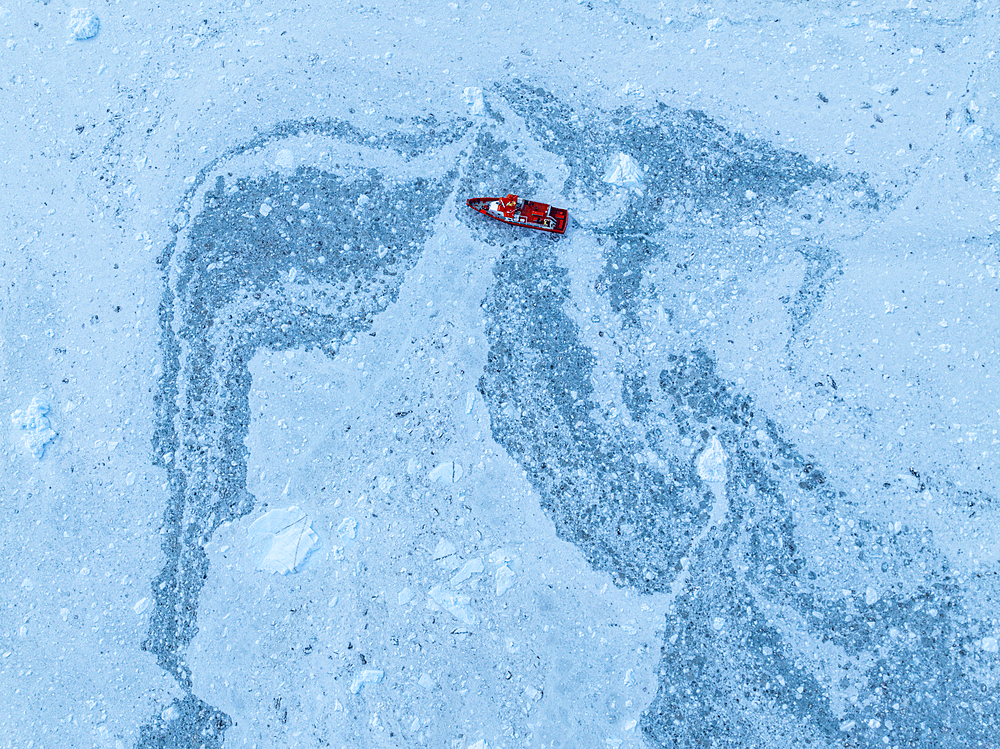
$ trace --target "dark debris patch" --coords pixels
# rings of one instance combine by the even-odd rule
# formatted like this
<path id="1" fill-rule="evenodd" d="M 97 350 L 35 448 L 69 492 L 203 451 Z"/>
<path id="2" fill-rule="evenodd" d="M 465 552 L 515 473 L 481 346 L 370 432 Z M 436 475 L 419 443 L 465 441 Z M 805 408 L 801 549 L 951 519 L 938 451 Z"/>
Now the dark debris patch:
<path id="1" fill-rule="evenodd" d="M 706 504 L 697 491 L 686 490 L 670 477 L 639 463 L 634 456 L 640 445 L 610 425 L 596 410 L 590 378 L 594 363 L 592 354 L 580 343 L 576 325 L 562 309 L 569 296 L 566 273 L 539 244 L 519 244 L 499 258 L 494 271 L 495 283 L 485 302 L 490 349 L 480 389 L 489 407 L 493 437 L 525 468 L 560 536 L 577 544 L 595 568 L 609 571 L 619 585 L 630 585 L 643 592 L 662 591 L 674 574 L 677 563 L 705 518 Z"/>
<path id="2" fill-rule="evenodd" d="M 137 747 L 219 746 L 230 718 L 197 700 L 183 652 L 197 632 L 198 599 L 209 569 L 204 543 L 222 523 L 244 516 L 253 509 L 253 497 L 246 491 L 247 451 L 244 443 L 249 427 L 250 362 L 259 349 L 318 348 L 331 356 L 345 334 L 363 331 L 396 298 L 405 273 L 418 259 L 427 233 L 457 175 L 452 171 L 439 180 L 416 178 L 408 182 L 388 182 L 375 170 L 360 170 L 348 177 L 304 166 L 289 174 L 277 173 L 228 185 L 222 176 L 205 192 L 204 209 L 190 220 L 188 230 L 167 248 L 159 263 L 172 270 L 160 307 L 164 369 L 157 400 L 159 419 L 153 442 L 153 462 L 167 470 L 171 493 L 163 518 L 164 566 L 154 582 L 149 630 L 142 645 L 187 693 L 174 707 L 181 717 L 167 723 L 159 716 L 143 727 Z M 393 149 L 403 161 L 460 136 L 468 126 L 449 127 L 430 121 L 415 123 L 406 135 L 369 136 L 346 122 L 290 122 L 228 152 L 203 171 L 180 211 L 190 211 L 191 199 L 208 174 L 231 157 L 253 152 L 272 140 L 306 131 Z"/>

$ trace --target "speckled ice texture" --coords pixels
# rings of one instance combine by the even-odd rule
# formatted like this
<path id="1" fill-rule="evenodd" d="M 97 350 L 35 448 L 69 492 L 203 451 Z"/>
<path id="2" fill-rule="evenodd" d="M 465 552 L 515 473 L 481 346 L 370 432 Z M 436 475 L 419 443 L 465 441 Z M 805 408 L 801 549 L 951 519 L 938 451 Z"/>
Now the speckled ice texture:
<path id="1" fill-rule="evenodd" d="M 6 11 L 2 105 L 10 115 L 0 172 L 7 195 L 0 258 L 0 405 L 4 405 L 0 603 L 0 745 L 161 749 L 252 747 L 669 748 L 1000 748 L 1000 388 L 1000 175 L 996 17 L 986 3 L 962 0 L 691 5 L 601 1 L 539 5 L 351 3 L 317 9 L 253 0 L 233 7 L 109 5 L 79 34 L 81 11 L 37 1 Z M 514 193 L 569 209 L 569 229 L 561 237 L 504 225 L 465 208 L 466 198 Z"/>

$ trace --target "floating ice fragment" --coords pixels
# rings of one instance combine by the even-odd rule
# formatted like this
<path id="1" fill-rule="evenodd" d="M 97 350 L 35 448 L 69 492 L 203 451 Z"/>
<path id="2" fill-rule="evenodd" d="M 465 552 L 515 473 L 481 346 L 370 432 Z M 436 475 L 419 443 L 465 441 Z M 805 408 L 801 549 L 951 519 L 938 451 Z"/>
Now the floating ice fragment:
<path id="1" fill-rule="evenodd" d="M 516 575 L 505 563 L 495 571 L 495 590 L 498 597 L 504 595 L 513 585 Z"/>
<path id="2" fill-rule="evenodd" d="M 434 680 L 428 673 L 424 672 L 418 680 L 418 684 L 425 689 L 428 690 L 432 689 L 434 685 Z"/>
<path id="3" fill-rule="evenodd" d="M 639 187 L 642 183 L 641 171 L 638 165 L 630 155 L 623 153 L 618 153 L 615 157 L 604 178 L 606 183 L 629 187 Z"/>
<path id="4" fill-rule="evenodd" d="M 100 26 L 99 18 L 88 8 L 78 8 L 71 11 L 68 19 L 67 26 L 71 40 L 80 41 L 88 40 L 93 38 L 98 34 Z"/>
<path id="5" fill-rule="evenodd" d="M 996 637 L 984 637 L 981 644 L 983 651 L 987 652 L 996 653 L 1000 650 L 1000 646 Z"/>
<path id="6" fill-rule="evenodd" d="M 485 111 L 485 106 L 481 88 L 477 87 L 466 87 L 464 90 L 464 96 L 465 102 L 469 108 L 469 114 L 473 116 L 482 115 Z"/>
<path id="7" fill-rule="evenodd" d="M 717 631 L 721 631 L 724 627 L 725 621 L 723 617 L 715 617 L 712 624 L 713 628 Z"/>
<path id="8" fill-rule="evenodd" d="M 41 459 L 44 454 L 46 445 L 53 440 L 57 435 L 46 416 L 50 409 L 48 403 L 36 397 L 32 399 L 31 403 L 26 410 L 16 410 L 11 417 L 13 423 L 22 433 L 22 437 L 26 447 L 36 459 Z"/>
<path id="9" fill-rule="evenodd" d="M 308 516 L 297 507 L 293 506 L 283 510 L 277 509 L 269 511 L 250 525 L 248 531 L 253 544 L 264 546 L 267 550 L 258 566 L 258 570 L 286 574 L 298 571 L 318 544 L 319 538 L 313 530 Z"/>
<path id="10" fill-rule="evenodd" d="M 295 157 L 291 150 L 287 149 L 280 149 L 276 155 L 274 161 L 275 165 L 281 168 L 291 169 L 295 163 Z"/>
<path id="11" fill-rule="evenodd" d="M 135 472 L 128 472 L 126 476 L 125 482 L 126 486 L 130 486 L 134 485 L 135 481 Z"/>
<path id="12" fill-rule="evenodd" d="M 816 409 L 813 415 L 814 419 L 818 422 L 823 420 L 828 414 L 828 409 L 821 407 Z"/>
<path id="13" fill-rule="evenodd" d="M 459 481 L 464 473 L 461 464 L 449 461 L 439 465 L 430 472 L 429 478 L 430 482 L 455 483 Z"/>
<path id="14" fill-rule="evenodd" d="M 369 683 L 375 684 L 380 683 L 384 676 L 383 670 L 365 670 L 358 673 L 355 677 L 350 688 L 351 694 L 358 694 L 364 684 Z"/>
<path id="15" fill-rule="evenodd" d="M 705 449 L 697 459 L 697 468 L 700 478 L 704 481 L 710 483 L 720 482 L 725 483 L 727 478 L 726 469 L 726 463 L 727 457 L 718 438 L 713 435 Z"/>
<path id="16" fill-rule="evenodd" d="M 870 606 L 876 603 L 879 599 L 879 593 L 869 586 L 866 590 L 865 598 L 866 604 Z"/>
<path id="17" fill-rule="evenodd" d="M 481 739 L 469 745 L 467 749 L 488 749 L 488 746 L 485 740 Z"/>
<path id="18" fill-rule="evenodd" d="M 338 533 L 345 542 L 349 542 L 355 540 L 357 535 L 357 520 L 351 517 L 347 517 L 338 525 Z"/>
<path id="19" fill-rule="evenodd" d="M 482 573 L 484 569 L 484 565 L 481 558 L 476 558 L 466 562 L 450 581 L 452 586 L 457 586 L 474 576 Z"/>
<path id="20" fill-rule="evenodd" d="M 262 217 L 267 217 L 272 210 L 272 206 L 266 203 L 262 203 L 259 208 L 259 212 Z"/>
<path id="21" fill-rule="evenodd" d="M 404 587 L 398 594 L 397 601 L 398 599 L 398 604 L 402 606 L 408 604 L 413 598 L 413 594 L 412 590 L 408 587 Z"/>
<path id="22" fill-rule="evenodd" d="M 499 565 L 514 559 L 514 556 L 505 549 L 499 548 L 490 554 L 489 560 L 492 564 Z"/>
<path id="23" fill-rule="evenodd" d="M 384 494 L 388 495 L 390 493 L 396 482 L 392 478 L 385 476 L 379 476 L 378 481 L 379 488 Z"/>
<path id="24" fill-rule="evenodd" d="M 438 607 L 447 611 L 463 623 L 470 626 L 476 623 L 476 616 L 469 608 L 470 596 L 458 594 L 451 590 L 440 585 L 436 585 L 429 592 L 428 608 Z"/>
<path id="25" fill-rule="evenodd" d="M 437 545 L 433 554 L 433 560 L 439 560 L 445 558 L 455 553 L 456 547 L 450 542 L 442 538 Z"/>

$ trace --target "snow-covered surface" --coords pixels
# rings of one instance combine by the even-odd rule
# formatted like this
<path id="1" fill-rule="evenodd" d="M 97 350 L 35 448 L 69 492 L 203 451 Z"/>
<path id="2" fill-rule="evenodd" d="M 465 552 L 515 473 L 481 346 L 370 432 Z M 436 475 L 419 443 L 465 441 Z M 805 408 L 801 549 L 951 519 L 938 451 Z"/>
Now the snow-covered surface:
<path id="1" fill-rule="evenodd" d="M 591 0 L 548 4 L 355 2 L 318 6 L 251 0 L 226 5 L 105 2 L 88 7 L 28 0 L 1 6 L 3 239 L 0 246 L 1 531 L 0 747 L 798 747 L 994 747 L 1000 734 L 1000 536 L 998 342 L 1000 299 L 999 24 L 991 4 L 970 0 L 681 4 Z M 465 208 L 465 198 L 513 193 L 570 210 L 563 237 L 510 228 Z"/>

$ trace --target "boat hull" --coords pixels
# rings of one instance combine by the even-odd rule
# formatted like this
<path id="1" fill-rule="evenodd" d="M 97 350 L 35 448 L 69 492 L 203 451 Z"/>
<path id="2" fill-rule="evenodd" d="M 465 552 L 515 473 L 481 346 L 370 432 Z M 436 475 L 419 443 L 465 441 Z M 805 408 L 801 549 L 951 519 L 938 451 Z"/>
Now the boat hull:
<path id="1" fill-rule="evenodd" d="M 471 198 L 467 200 L 467 205 L 482 214 L 507 224 L 529 228 L 561 235 L 565 232 L 568 220 L 568 212 L 564 209 L 552 207 L 550 205 L 527 200 L 518 200 L 516 196 L 509 195 L 505 198 L 489 197 Z M 509 201 L 512 197 L 514 200 L 506 205 L 515 206 L 505 211 L 503 201 Z"/>

